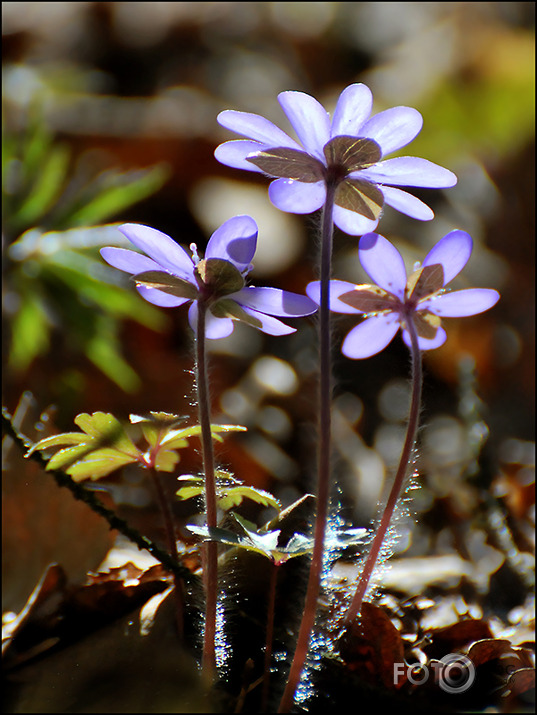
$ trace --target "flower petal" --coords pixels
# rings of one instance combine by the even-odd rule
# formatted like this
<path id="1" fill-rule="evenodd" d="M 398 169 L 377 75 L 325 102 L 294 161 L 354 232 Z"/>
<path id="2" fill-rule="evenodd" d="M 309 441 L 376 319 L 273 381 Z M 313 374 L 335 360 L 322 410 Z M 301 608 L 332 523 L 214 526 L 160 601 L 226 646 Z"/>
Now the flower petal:
<path id="1" fill-rule="evenodd" d="M 258 227 L 254 219 L 247 215 L 240 215 L 225 221 L 219 228 L 215 230 L 208 242 L 204 258 L 216 258 L 230 261 L 241 273 L 248 270 L 255 253 L 257 243 Z"/>
<path id="2" fill-rule="evenodd" d="M 464 267 L 468 261 L 472 251 L 473 243 L 469 234 L 460 230 L 453 230 L 445 236 L 431 249 L 422 263 L 423 266 L 435 264 L 441 264 L 444 271 L 444 286 L 448 284 Z"/>
<path id="3" fill-rule="evenodd" d="M 311 213 L 319 209 L 323 205 L 326 198 L 326 189 L 324 181 L 315 183 L 303 183 L 288 179 L 277 179 L 270 184 L 268 192 L 270 201 L 279 209 L 286 212 L 301 214 L 306 214 Z"/>
<path id="4" fill-rule="evenodd" d="M 333 221 L 341 230 L 350 235 L 359 236 L 372 231 L 377 227 L 381 214 L 375 219 L 370 219 L 354 211 L 335 205 L 333 212 Z"/>
<path id="5" fill-rule="evenodd" d="M 216 149 L 214 153 L 215 158 L 221 163 L 229 167 L 262 173 L 261 169 L 245 159 L 250 153 L 264 150 L 267 145 L 248 140 L 232 140 L 219 145 Z"/>
<path id="6" fill-rule="evenodd" d="M 489 289 L 472 288 L 474 289 L 465 289 L 443 294 L 424 301 L 419 306 L 419 310 L 426 309 L 435 314 L 441 317 L 463 317 L 478 314 L 488 310 L 496 304 L 501 295 L 495 290 Z"/>
<path id="7" fill-rule="evenodd" d="M 296 91 L 287 91 L 279 94 L 278 99 L 282 108 L 293 127 L 300 141 L 305 149 L 325 164 L 323 147 L 331 139 L 331 125 L 330 118 L 324 107 L 313 97 L 305 93 Z"/>
<path id="8" fill-rule="evenodd" d="M 352 359 L 361 359 L 371 357 L 384 349 L 393 339 L 400 327 L 398 317 L 394 312 L 367 318 L 351 330 L 346 337 L 342 346 L 342 353 Z"/>
<path id="9" fill-rule="evenodd" d="M 296 149 L 303 149 L 291 137 L 269 120 L 259 115 L 235 110 L 226 110 L 218 114 L 217 120 L 220 125 L 230 130 L 255 141 L 264 143 L 269 147 L 276 147 L 281 146 L 290 147 Z"/>
<path id="10" fill-rule="evenodd" d="M 218 318 L 212 315 L 211 311 L 206 311 L 206 324 L 205 337 L 209 339 L 218 339 L 227 337 L 233 332 L 234 326 L 234 321 L 229 318 Z M 189 322 L 195 334 L 197 333 L 198 310 L 198 306 L 197 302 L 193 302 L 189 309 L 188 316 Z"/>
<path id="11" fill-rule="evenodd" d="M 371 114 L 373 99 L 371 91 L 367 86 L 361 83 L 355 83 L 345 88 L 340 95 L 333 116 L 332 122 L 331 137 L 335 137 L 339 135 L 354 136 L 363 136 L 360 130 Z"/>
<path id="12" fill-rule="evenodd" d="M 286 325 L 278 319 L 252 309 L 244 307 L 245 312 L 261 323 L 259 330 L 267 334 L 277 336 L 290 334 L 296 332 L 296 329 Z"/>
<path id="13" fill-rule="evenodd" d="M 450 171 L 425 159 L 414 157 L 398 157 L 380 162 L 374 166 L 360 171 L 360 178 L 365 178 L 376 183 L 400 186 L 409 186 L 427 188 L 446 188 L 454 186 L 457 182 L 457 177 Z"/>
<path id="14" fill-rule="evenodd" d="M 136 287 L 141 296 L 147 301 L 160 307 L 170 308 L 177 307 L 189 302 L 189 298 L 173 296 L 154 288 L 151 288 L 141 285 L 136 286 Z"/>
<path id="15" fill-rule="evenodd" d="M 329 286 L 329 306 L 330 310 L 340 313 L 357 314 L 361 314 L 361 312 L 347 304 L 343 303 L 338 300 L 339 296 L 356 289 L 356 285 L 350 282 L 335 279 L 330 281 Z M 309 282 L 306 288 L 307 295 L 318 305 L 320 305 L 320 281 Z"/>
<path id="16" fill-rule="evenodd" d="M 297 317 L 309 315 L 313 313 L 317 310 L 317 305 L 306 296 L 293 293 L 280 289 L 268 287 L 257 287 L 249 286 L 226 297 L 233 299 L 241 305 L 263 313 L 268 315 L 284 317 Z"/>
<path id="17" fill-rule="evenodd" d="M 162 267 L 150 258 L 140 253 L 127 249 L 112 247 L 105 247 L 100 250 L 100 254 L 105 261 L 115 268 L 126 272 L 134 274 L 152 270 L 160 271 Z"/>
<path id="18" fill-rule="evenodd" d="M 419 133 L 423 125 L 422 115 L 415 109 L 403 106 L 399 106 L 382 111 L 368 120 L 360 130 L 360 136 L 374 139 L 380 146 L 384 156 L 409 144 Z"/>
<path id="19" fill-rule="evenodd" d="M 383 186 L 381 188 L 384 198 L 385 204 L 406 215 L 418 220 L 432 220 L 434 217 L 434 213 L 429 206 L 408 192 L 393 187 Z"/>
<path id="20" fill-rule="evenodd" d="M 446 330 L 440 326 L 437 330 L 435 337 L 431 339 L 424 338 L 418 336 L 418 345 L 420 350 L 428 350 L 435 349 L 444 344 L 447 338 Z M 402 330 L 402 336 L 405 343 L 411 350 L 411 341 L 410 336 L 407 330 Z"/>
<path id="21" fill-rule="evenodd" d="M 394 245 L 381 235 L 374 233 L 363 235 L 359 243 L 359 255 L 362 266 L 366 272 L 375 283 L 388 292 L 396 296 L 403 302 L 407 278 L 406 269 L 402 256 Z"/>
<path id="22" fill-rule="evenodd" d="M 166 234 L 153 228 L 144 225 L 131 223 L 119 226 L 118 230 L 122 233 L 138 248 L 142 250 L 164 269 L 185 279 L 193 279 L 193 263 L 190 257 L 182 247 Z"/>

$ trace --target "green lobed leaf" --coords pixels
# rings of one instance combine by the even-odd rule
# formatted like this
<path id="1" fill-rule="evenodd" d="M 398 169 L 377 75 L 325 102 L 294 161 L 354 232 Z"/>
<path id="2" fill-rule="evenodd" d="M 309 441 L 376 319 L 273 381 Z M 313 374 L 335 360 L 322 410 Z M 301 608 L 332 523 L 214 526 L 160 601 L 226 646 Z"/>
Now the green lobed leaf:
<path id="1" fill-rule="evenodd" d="M 137 461 L 137 457 L 121 453 L 112 448 L 104 448 L 102 449 L 93 450 L 81 459 L 72 464 L 66 471 L 75 481 L 82 481 L 86 479 L 96 480 L 105 476 L 125 465 Z"/>

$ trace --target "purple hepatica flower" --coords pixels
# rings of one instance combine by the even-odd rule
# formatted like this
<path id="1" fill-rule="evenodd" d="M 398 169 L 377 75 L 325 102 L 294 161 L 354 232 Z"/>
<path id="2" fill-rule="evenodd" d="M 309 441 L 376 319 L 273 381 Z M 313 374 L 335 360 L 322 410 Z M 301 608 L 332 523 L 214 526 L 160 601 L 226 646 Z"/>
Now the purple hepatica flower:
<path id="1" fill-rule="evenodd" d="M 232 167 L 265 173 L 276 179 L 269 187 L 269 196 L 275 207 L 287 212 L 305 214 L 318 210 L 324 205 L 327 193 L 326 187 L 331 182 L 336 185 L 333 220 L 340 229 L 351 235 L 362 235 L 376 228 L 385 204 L 407 215 L 420 220 L 430 220 L 435 216 L 429 207 L 411 194 L 396 187 L 448 188 L 456 185 L 457 179 L 452 172 L 424 159 L 412 157 L 400 157 L 384 160 L 386 155 L 402 148 L 412 141 L 422 129 L 422 115 L 415 109 L 402 106 L 391 108 L 370 117 L 373 100 L 369 87 L 359 83 L 348 86 L 340 95 L 332 119 L 321 104 L 308 94 L 296 91 L 287 91 L 278 95 L 278 99 L 298 138 L 297 142 L 268 120 L 259 115 L 231 110 L 221 111 L 216 120 L 224 127 L 249 139 L 224 142 L 216 148 L 215 157 L 222 163 Z"/>
<path id="2" fill-rule="evenodd" d="M 101 254 L 106 262 L 118 269 L 132 274 L 138 290 L 144 299 L 158 306 L 171 308 L 190 303 L 189 322 L 195 332 L 197 327 L 198 305 L 202 300 L 208 308 L 206 315 L 206 337 L 212 339 L 224 338 L 231 334 L 236 320 L 247 323 L 270 335 L 283 335 L 295 332 L 295 328 L 289 326 L 272 316 L 291 318 L 312 314 L 318 308 L 308 297 L 275 288 L 246 286 L 245 282 L 256 248 L 258 230 L 255 221 L 250 216 L 236 216 L 223 223 L 212 235 L 208 242 L 204 258 L 200 260 L 195 245 L 191 245 L 192 257 L 169 236 L 155 229 L 140 224 L 124 224 L 118 228 L 133 244 L 147 255 L 126 249 L 111 247 L 101 248 Z"/>
<path id="3" fill-rule="evenodd" d="M 496 289 L 474 288 L 446 292 L 445 287 L 463 268 L 469 260 L 472 249 L 472 240 L 469 234 L 456 229 L 441 239 L 427 255 L 423 262 L 408 279 L 402 256 L 392 243 L 379 234 L 371 233 L 363 236 L 359 243 L 359 257 L 364 270 L 377 285 L 355 285 L 349 282 L 336 280 L 330 281 L 330 309 L 336 312 L 364 314 L 365 319 L 348 333 L 342 345 L 342 353 L 353 359 L 367 358 L 383 350 L 401 328 L 406 345 L 411 345 L 407 324 L 412 321 L 417 332 L 419 349 L 426 350 L 437 348 L 446 341 L 446 332 L 441 326 L 441 318 L 470 316 L 486 311 L 496 304 L 500 296 Z M 319 304 L 320 289 L 318 281 L 307 285 L 307 294 Z"/>

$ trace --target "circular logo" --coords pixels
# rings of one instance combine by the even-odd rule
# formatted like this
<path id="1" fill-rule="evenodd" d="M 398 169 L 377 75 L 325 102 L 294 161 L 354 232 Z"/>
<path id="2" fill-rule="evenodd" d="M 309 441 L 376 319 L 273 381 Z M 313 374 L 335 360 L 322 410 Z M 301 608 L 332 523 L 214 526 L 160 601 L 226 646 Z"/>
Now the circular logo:
<path id="1" fill-rule="evenodd" d="M 440 659 L 443 666 L 440 672 L 439 683 L 440 688 L 448 693 L 455 694 L 459 694 L 468 690 L 472 685 L 475 679 L 475 667 L 471 660 L 462 654 L 450 654 Z"/>

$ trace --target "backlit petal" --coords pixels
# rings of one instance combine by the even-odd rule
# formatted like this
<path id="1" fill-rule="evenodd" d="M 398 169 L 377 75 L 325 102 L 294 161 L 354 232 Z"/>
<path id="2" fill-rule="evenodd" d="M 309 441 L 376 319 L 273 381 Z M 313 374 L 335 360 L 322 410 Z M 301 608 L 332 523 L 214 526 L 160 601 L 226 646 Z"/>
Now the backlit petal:
<path id="1" fill-rule="evenodd" d="M 161 271 L 162 267 L 150 258 L 144 255 L 131 250 L 113 247 L 105 247 L 100 250 L 100 254 L 105 261 L 115 268 L 130 273 L 135 274 L 152 270 Z"/>
<path id="2" fill-rule="evenodd" d="M 324 163 L 323 147 L 330 139 L 331 124 L 329 115 L 321 104 L 313 97 L 305 93 L 296 91 L 286 91 L 278 94 L 278 100 L 304 148 L 313 155 Z"/>
<path id="3" fill-rule="evenodd" d="M 380 162 L 372 167 L 364 169 L 360 176 L 376 183 L 399 186 L 407 186 L 429 188 L 446 188 L 454 186 L 457 182 L 457 177 L 450 171 L 425 159 L 413 157 L 398 157 Z"/>
<path id="4" fill-rule="evenodd" d="M 257 311 L 244 307 L 244 311 L 260 322 L 262 326 L 258 329 L 267 334 L 277 336 L 290 334 L 296 332 L 296 328 L 291 327 L 286 325 L 278 319 Z"/>
<path id="5" fill-rule="evenodd" d="M 144 225 L 128 223 L 119 226 L 118 230 L 122 233 L 138 248 L 142 250 L 164 269 L 186 279 L 191 279 L 193 274 L 193 264 L 191 259 L 184 249 L 170 237 L 162 232 Z"/>
<path id="6" fill-rule="evenodd" d="M 216 318 L 210 311 L 206 311 L 206 325 L 205 336 L 209 339 L 218 339 L 227 337 L 233 332 L 234 326 L 233 320 L 229 318 Z M 197 302 L 193 302 L 189 309 L 188 314 L 189 322 L 194 332 L 197 333 L 198 310 L 198 306 Z"/>
<path id="7" fill-rule="evenodd" d="M 473 243 L 469 234 L 460 230 L 453 230 L 445 236 L 431 249 L 422 263 L 423 266 L 430 265 L 437 263 L 441 264 L 444 270 L 444 285 L 447 285 L 464 267 L 468 261 L 472 251 Z"/>
<path id="8" fill-rule="evenodd" d="M 381 189 L 384 196 L 385 204 L 406 215 L 418 220 L 432 220 L 434 217 L 434 212 L 422 201 L 406 191 L 392 187 L 382 185 Z"/>
<path id="9" fill-rule="evenodd" d="M 371 91 L 365 84 L 357 83 L 344 88 L 337 102 L 332 121 L 331 138 L 339 135 L 352 136 L 363 136 L 360 130 L 369 117 L 372 109 L 373 99 Z"/>
<path id="10" fill-rule="evenodd" d="M 399 329 L 400 325 L 398 318 L 395 314 L 391 313 L 367 318 L 349 332 L 344 341 L 342 347 L 342 353 L 352 359 L 361 359 L 370 357 L 380 352 L 389 345 Z"/>
<path id="11" fill-rule="evenodd" d="M 423 118 L 417 110 L 409 107 L 399 106 L 380 112 L 367 121 L 361 129 L 360 135 L 375 140 L 381 147 L 383 156 L 404 147 L 414 139 L 420 131 L 423 125 Z"/>
<path id="12" fill-rule="evenodd" d="M 335 279 L 330 281 L 329 286 L 329 307 L 333 312 L 352 314 L 361 314 L 361 312 L 347 304 L 343 303 L 338 300 L 339 296 L 355 289 L 356 285 L 350 282 Z M 320 281 L 309 282 L 306 288 L 307 295 L 318 305 L 320 305 Z"/>
<path id="13" fill-rule="evenodd" d="M 150 288 L 146 286 L 138 285 L 136 287 L 141 296 L 147 301 L 153 304 L 161 307 L 170 308 L 177 307 L 189 302 L 189 298 L 182 298 L 168 294 L 154 288 Z"/>
<path id="14" fill-rule="evenodd" d="M 216 149 L 214 153 L 215 158 L 221 163 L 229 167 L 262 173 L 263 171 L 245 158 L 253 152 L 261 151 L 268 147 L 264 144 L 248 140 L 232 140 L 219 145 Z"/>
<path id="15" fill-rule="evenodd" d="M 473 288 L 446 293 L 420 303 L 419 309 L 427 309 L 431 312 L 441 317 L 463 317 L 478 314 L 488 310 L 496 304 L 501 295 L 495 290 L 482 288 Z"/>
<path id="16" fill-rule="evenodd" d="M 293 293 L 280 289 L 268 287 L 254 287 L 250 286 L 228 296 L 243 306 L 272 316 L 289 317 L 298 317 L 312 314 L 317 310 L 317 306 L 311 299 L 306 296 Z"/>
<path id="17" fill-rule="evenodd" d="M 257 242 L 258 228 L 254 219 L 246 215 L 233 217 L 222 224 L 219 228 L 215 230 L 208 242 L 204 258 L 218 258 L 230 261 L 242 273 L 248 269 L 254 256 Z"/>
<path id="18" fill-rule="evenodd" d="M 333 219 L 338 228 L 350 235 L 359 236 L 372 231 L 377 227 L 381 214 L 378 219 L 371 219 L 367 218 L 363 215 L 337 205 L 335 204 L 333 212 Z"/>
<path id="19" fill-rule="evenodd" d="M 226 110 L 218 114 L 217 120 L 220 125 L 230 130 L 255 141 L 263 143 L 270 147 L 276 147 L 280 146 L 291 147 L 297 149 L 301 149 L 297 142 L 269 120 L 261 116 L 256 114 L 232 110 Z"/>
<path id="20" fill-rule="evenodd" d="M 406 269 L 402 256 L 394 245 L 380 234 L 371 233 L 361 237 L 359 244 L 359 254 L 361 265 L 373 281 L 382 288 L 396 296 L 403 302 L 407 278 Z"/>
<path id="21" fill-rule="evenodd" d="M 434 338 L 428 339 L 418 336 L 418 346 L 420 350 L 429 350 L 438 348 L 445 343 L 447 336 L 446 332 L 443 327 L 439 327 Z M 402 335 L 404 342 L 411 349 L 411 342 L 409 332 L 403 329 Z"/>
<path id="22" fill-rule="evenodd" d="M 304 183 L 288 179 L 277 179 L 270 184 L 268 192 L 271 202 L 279 209 L 286 212 L 301 214 L 307 214 L 317 210 L 323 205 L 326 198 L 326 190 L 324 182 L 310 183 Z"/>

